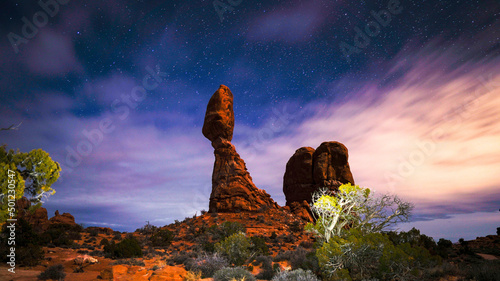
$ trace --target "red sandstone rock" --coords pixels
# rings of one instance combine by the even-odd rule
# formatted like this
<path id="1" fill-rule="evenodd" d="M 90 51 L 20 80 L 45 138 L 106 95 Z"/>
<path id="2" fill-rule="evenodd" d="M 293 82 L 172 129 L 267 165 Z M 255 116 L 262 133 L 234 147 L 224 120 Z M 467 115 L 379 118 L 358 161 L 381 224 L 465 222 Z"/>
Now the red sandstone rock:
<path id="1" fill-rule="evenodd" d="M 297 150 L 287 163 L 283 183 L 283 189 L 286 199 L 286 205 L 291 207 L 291 211 L 295 214 L 305 219 L 312 218 L 309 203 L 311 203 L 312 195 L 318 188 L 326 187 L 334 191 L 341 185 L 349 182 L 354 184 L 354 180 L 348 162 L 348 152 L 346 147 L 342 144 L 338 142 L 324 142 L 315 150 L 310 147 L 303 147 Z"/>
<path id="2" fill-rule="evenodd" d="M 209 205 L 209 212 L 259 211 L 265 208 L 280 208 L 266 192 L 257 188 L 254 184 L 245 164 L 230 141 L 232 138 L 234 126 L 233 96 L 228 87 L 221 85 L 219 89 L 214 93 L 209 102 L 202 131 L 204 135 L 211 141 L 214 148 L 215 161 L 212 178 L 212 190 Z"/>
<path id="3" fill-rule="evenodd" d="M 229 141 L 219 138 L 212 144 L 215 149 L 215 161 L 212 179 L 212 192 L 210 197 L 209 212 L 224 212 L 247 211 L 258 211 L 265 208 L 278 208 L 278 206 L 265 191 L 257 188 L 254 184 L 250 175 L 247 170 L 245 163 L 236 151 L 234 146 Z"/>
<path id="4" fill-rule="evenodd" d="M 233 140 L 232 139 L 234 126 L 233 95 L 229 89 L 229 88 L 224 85 L 220 85 L 220 87 L 212 96 L 207 106 L 204 123 L 202 130 L 204 136 L 213 142 L 219 137 L 223 138 L 229 141 Z"/>
<path id="5" fill-rule="evenodd" d="M 301 202 L 305 200 L 310 202 L 311 198 L 311 193 L 315 190 L 313 178 L 313 154 L 315 150 L 310 147 L 303 147 L 296 150 L 293 156 L 289 160 L 286 165 L 286 169 L 283 180 L 283 191 L 286 197 L 287 205 L 288 207 L 290 202 Z"/>
<path id="6" fill-rule="evenodd" d="M 26 197 L 21 197 L 17 202 L 17 208 L 18 212 L 17 217 L 19 219 L 24 219 L 32 225 L 35 230 L 40 231 L 45 231 L 52 224 L 68 224 L 66 225 L 76 226 L 75 219 L 71 214 L 67 213 L 63 213 L 62 215 L 57 211 L 55 212 L 55 216 L 49 220 L 48 217 L 47 210 L 42 207 L 37 208 L 34 212 L 29 210 L 31 203 Z"/>
<path id="7" fill-rule="evenodd" d="M 59 224 L 76 225 L 74 217 L 71 214 L 67 213 L 63 213 L 61 216 L 58 211 L 56 209 L 55 216 L 49 219 L 49 224 Z"/>
<path id="8" fill-rule="evenodd" d="M 341 143 L 333 141 L 331 142 L 323 142 L 316 150 L 313 155 L 313 174 L 314 182 L 317 187 L 334 187 L 338 188 L 339 184 L 337 183 L 350 183 L 354 184 L 354 180 L 348 162 L 348 149 Z"/>

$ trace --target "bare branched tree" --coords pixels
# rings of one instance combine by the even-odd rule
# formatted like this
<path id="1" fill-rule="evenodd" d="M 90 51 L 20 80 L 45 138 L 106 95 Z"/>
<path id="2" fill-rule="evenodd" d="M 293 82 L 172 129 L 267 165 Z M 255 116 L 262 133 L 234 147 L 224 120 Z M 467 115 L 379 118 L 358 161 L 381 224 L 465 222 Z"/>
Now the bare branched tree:
<path id="1" fill-rule="evenodd" d="M 7 128 L 0 128 L 0 131 L 7 130 L 18 130 L 22 123 L 23 122 L 19 123 L 16 127 L 14 124 L 10 126 Z"/>

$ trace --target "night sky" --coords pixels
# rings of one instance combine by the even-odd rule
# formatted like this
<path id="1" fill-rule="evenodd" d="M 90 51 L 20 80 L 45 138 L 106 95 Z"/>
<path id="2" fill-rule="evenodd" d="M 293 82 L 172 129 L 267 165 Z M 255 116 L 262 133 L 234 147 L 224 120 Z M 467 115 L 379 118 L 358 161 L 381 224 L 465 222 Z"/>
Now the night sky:
<path id="1" fill-rule="evenodd" d="M 89 226 L 108 226 L 116 230 L 132 231 L 148 222 L 161 226 L 208 209 L 214 155 L 210 143 L 201 133 L 207 102 L 222 83 L 234 93 L 235 131 L 233 141 L 258 187 L 265 190 L 281 205 L 285 204 L 282 181 L 286 163 L 295 150 L 303 146 L 317 147 L 324 141 L 340 141 L 348 147 L 351 167 L 356 183 L 380 193 L 392 192 L 415 204 L 413 222 L 400 227 L 405 230 L 415 226 L 427 235 L 457 240 L 461 237 L 468 239 L 495 233 L 500 224 L 500 20 L 499 1 L 412 1 L 408 0 L 362 1 L 261 1 L 239 0 L 195 1 L 70 1 L 66 0 L 8 1 L 0 3 L 0 128 L 23 122 L 17 131 L 1 131 L 0 143 L 25 152 L 38 148 L 44 149 L 64 169 L 61 178 L 52 186 L 57 192 L 44 203 L 51 217 L 56 210 L 73 214 L 77 222 Z"/>

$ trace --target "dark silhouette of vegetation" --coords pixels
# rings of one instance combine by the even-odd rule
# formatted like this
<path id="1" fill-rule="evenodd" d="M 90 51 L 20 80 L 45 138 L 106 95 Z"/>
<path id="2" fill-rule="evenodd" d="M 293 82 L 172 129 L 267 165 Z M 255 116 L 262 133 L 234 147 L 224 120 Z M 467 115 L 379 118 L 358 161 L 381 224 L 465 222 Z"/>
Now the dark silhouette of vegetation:
<path id="1" fill-rule="evenodd" d="M 61 281 L 65 279 L 66 275 L 65 271 L 64 273 L 64 268 L 62 264 L 58 264 L 52 266 L 48 268 L 38 276 L 39 281 L 40 280 L 56 280 Z"/>
<path id="2" fill-rule="evenodd" d="M 116 244 L 113 240 L 110 245 L 104 246 L 104 251 L 105 257 L 115 259 L 129 258 L 138 257 L 142 257 L 142 250 L 140 246 L 138 241 L 134 238 L 127 238 Z"/>
<path id="3" fill-rule="evenodd" d="M 39 264 L 44 257 L 44 252 L 42 248 L 42 239 L 33 229 L 31 225 L 25 219 L 19 219 L 15 225 L 16 239 L 16 264 L 23 266 L 34 266 Z M 7 262 L 7 257 L 10 247 L 3 246 L 8 244 L 8 239 L 10 231 L 5 223 L 2 229 L 2 232 L 0 236 L 0 252 L 2 261 Z"/>

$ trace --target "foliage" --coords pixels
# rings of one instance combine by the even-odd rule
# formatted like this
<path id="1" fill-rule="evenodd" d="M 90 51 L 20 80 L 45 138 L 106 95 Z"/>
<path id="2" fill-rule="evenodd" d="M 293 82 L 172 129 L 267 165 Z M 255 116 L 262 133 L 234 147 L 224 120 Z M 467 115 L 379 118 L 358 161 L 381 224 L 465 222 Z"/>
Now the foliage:
<path id="1" fill-rule="evenodd" d="M 358 229 L 349 229 L 343 237 L 337 236 L 324 243 L 316 252 L 321 269 L 325 276 L 351 280 L 361 280 L 373 277 L 383 280 L 417 280 L 422 268 L 433 266 L 438 263 L 439 259 L 431 256 L 428 250 L 420 246 L 413 246 L 408 243 L 404 243 L 396 245 L 390 240 L 388 234 L 378 233 L 370 233 L 366 234 Z"/>
<path id="2" fill-rule="evenodd" d="M 208 230 L 208 232 L 211 236 L 213 240 L 217 241 L 221 241 L 234 234 L 241 233 L 245 233 L 246 229 L 244 225 L 238 222 L 232 222 L 226 221 L 219 225 L 215 225 L 211 226 Z"/>
<path id="3" fill-rule="evenodd" d="M 124 265 L 141 266 L 145 266 L 145 263 L 138 259 L 132 258 L 130 259 L 121 259 L 114 261 L 116 262 L 111 263 L 111 265 Z"/>
<path id="4" fill-rule="evenodd" d="M 202 278 L 212 277 L 215 272 L 225 267 L 229 266 L 228 261 L 224 257 L 217 253 L 210 255 L 204 254 L 197 258 L 189 269 L 195 272 L 201 272 Z"/>
<path id="5" fill-rule="evenodd" d="M 41 235 L 43 241 L 45 245 L 51 244 L 57 247 L 68 247 L 73 245 L 73 240 L 78 240 L 82 238 L 80 232 L 82 227 L 78 225 L 77 226 L 73 226 L 65 224 L 51 224 L 45 232 Z"/>
<path id="6" fill-rule="evenodd" d="M 44 257 L 44 252 L 41 245 L 42 244 L 41 237 L 35 232 L 30 224 L 23 219 L 19 219 L 15 225 L 16 229 L 16 264 L 23 266 L 34 266 L 39 264 Z M 5 223 L 2 229 L 2 233 L 0 235 L 0 252 L 1 260 L 7 262 L 10 246 L 3 246 L 8 244 L 8 238 L 10 231 Z"/>
<path id="7" fill-rule="evenodd" d="M 174 233 L 167 229 L 160 229 L 156 231 L 155 231 L 152 236 L 151 235 L 150 242 L 151 246 L 158 247 L 167 247 L 171 244 L 174 237 Z"/>
<path id="8" fill-rule="evenodd" d="M 66 275 L 65 271 L 64 273 L 64 268 L 62 264 L 58 264 L 52 266 L 48 268 L 38 276 L 39 281 L 40 280 L 58 280 L 60 281 L 65 279 Z"/>
<path id="9" fill-rule="evenodd" d="M 251 236 L 250 239 L 252 245 L 250 250 L 255 254 L 257 255 L 260 254 L 265 255 L 269 255 L 269 249 L 265 241 L 262 237 L 255 236 Z"/>
<path id="10" fill-rule="evenodd" d="M 273 281 L 319 281 L 319 280 L 316 275 L 315 275 L 310 271 L 309 270 L 305 271 L 302 269 L 295 269 L 297 270 L 287 271 L 282 271 L 275 276 L 272 280 Z"/>
<path id="11" fill-rule="evenodd" d="M 59 177 L 61 169 L 58 163 L 53 161 L 50 157 L 48 153 L 40 149 L 33 150 L 28 153 L 16 152 L 12 150 L 7 151 L 5 146 L 0 146 L 0 224 L 4 223 L 8 217 L 13 216 L 14 210 L 8 208 L 8 201 L 20 199 L 24 194 L 32 202 L 36 205 L 41 202 L 44 198 L 54 194 L 55 190 L 50 187 Z M 9 184 L 15 188 L 9 189 Z"/>
<path id="12" fill-rule="evenodd" d="M 441 256 L 443 258 L 448 258 L 450 252 L 452 248 L 453 243 L 449 240 L 442 238 L 437 242 L 437 249 L 436 247 L 437 254 Z"/>
<path id="13" fill-rule="evenodd" d="M 101 240 L 99 245 L 104 246 L 106 246 L 110 244 L 109 240 L 105 238 L 104 238 Z"/>
<path id="14" fill-rule="evenodd" d="M 408 221 L 413 206 L 409 203 L 403 201 L 394 195 L 372 196 L 370 189 L 352 185 L 349 183 L 340 186 L 338 191 L 334 196 L 328 189 L 323 189 L 313 194 L 311 208 L 316 220 L 315 224 L 310 223 L 306 226 L 306 230 L 313 232 L 323 241 L 327 241 L 334 236 L 340 236 L 348 228 L 354 228 L 366 233 L 379 232 L 399 222 Z"/>
<path id="15" fill-rule="evenodd" d="M 261 267 L 261 271 L 256 277 L 257 279 L 262 280 L 271 280 L 273 277 L 275 272 L 274 271 L 272 263 L 272 258 L 269 256 L 258 256 L 252 264 L 257 266 L 258 265 L 262 266 Z"/>
<path id="16" fill-rule="evenodd" d="M 500 275 L 500 260 L 485 260 L 480 264 L 469 267 L 466 272 L 466 276 L 469 280 L 484 281 L 497 281 Z"/>
<path id="17" fill-rule="evenodd" d="M 242 265 L 252 254 L 250 250 L 252 246 L 250 239 L 248 239 L 244 233 L 235 233 L 222 241 L 216 244 L 215 247 L 216 252 L 220 253 L 228 259 L 230 263 L 237 265 Z"/>
<path id="18" fill-rule="evenodd" d="M 234 268 L 228 267 L 221 269 L 216 272 L 213 277 L 213 281 L 235 281 L 233 280 L 242 281 L 240 280 L 249 281 L 256 281 L 255 277 L 248 271 L 241 267 L 236 267 Z"/>
<path id="19" fill-rule="evenodd" d="M 188 271 L 184 277 L 183 278 L 184 281 L 197 281 L 201 279 L 201 272 Z"/>
<path id="20" fill-rule="evenodd" d="M 137 240 L 133 238 L 127 238 L 116 244 L 113 240 L 110 245 L 108 245 L 103 248 L 106 258 L 118 259 L 123 258 L 142 257 L 142 251 L 140 246 Z"/>

